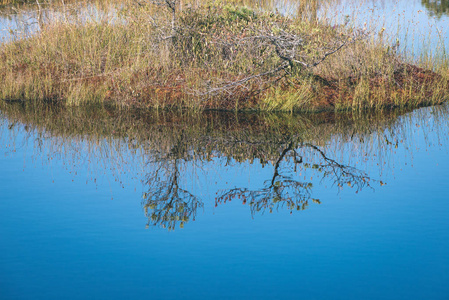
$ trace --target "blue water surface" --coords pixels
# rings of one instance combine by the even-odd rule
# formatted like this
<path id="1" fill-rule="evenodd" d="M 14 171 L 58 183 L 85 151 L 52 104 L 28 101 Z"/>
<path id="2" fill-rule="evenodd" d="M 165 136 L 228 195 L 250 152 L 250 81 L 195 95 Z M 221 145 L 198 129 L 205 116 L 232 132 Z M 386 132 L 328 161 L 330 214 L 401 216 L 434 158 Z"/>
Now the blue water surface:
<path id="1" fill-rule="evenodd" d="M 329 182 L 317 180 L 312 197 L 321 199 L 321 204 L 311 204 L 309 209 L 291 212 L 286 209 L 252 215 L 248 206 L 236 200 L 215 206 L 214 196 L 220 190 L 242 186 L 253 188 L 272 176 L 273 166 L 247 162 L 227 164 L 220 159 L 213 159 L 200 167 L 186 162 L 181 173 L 183 185 L 196 195 L 200 195 L 204 205 L 197 213 L 196 220 L 172 231 L 152 225 L 146 229 L 147 220 L 142 209 L 142 194 L 147 189 L 134 174 L 124 172 L 116 176 L 92 167 L 96 162 L 74 168 L 69 163 L 76 147 L 68 148 L 66 157 L 54 155 L 54 150 L 36 147 L 36 137 L 24 130 L 9 129 L 11 123 L 3 116 L 0 173 L 0 294 L 2 299 L 120 299 L 125 298 L 182 299 L 281 299 L 449 299 L 449 217 L 448 184 L 449 178 L 448 129 L 443 121 L 433 119 L 432 108 L 425 108 L 401 117 L 396 121 L 403 125 L 402 143 L 388 154 L 370 145 L 371 157 L 366 161 L 352 157 L 353 162 L 383 183 L 357 192 L 349 187 L 341 188 Z M 347 151 L 337 152 L 343 162 L 347 158 Z M 374 157 L 375 152 L 384 154 L 382 159 Z M 340 147 L 352 147 L 351 142 Z"/>

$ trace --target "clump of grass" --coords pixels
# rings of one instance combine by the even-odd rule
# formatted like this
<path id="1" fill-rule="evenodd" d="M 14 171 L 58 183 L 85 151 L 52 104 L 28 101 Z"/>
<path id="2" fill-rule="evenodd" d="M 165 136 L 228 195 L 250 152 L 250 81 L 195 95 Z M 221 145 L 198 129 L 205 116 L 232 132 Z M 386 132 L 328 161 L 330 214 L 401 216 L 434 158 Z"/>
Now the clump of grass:
<path id="1" fill-rule="evenodd" d="M 262 105 L 262 109 L 270 111 L 296 111 L 301 110 L 305 108 L 310 108 L 314 100 L 315 94 L 313 85 L 314 83 L 312 79 L 303 79 L 300 83 L 293 86 L 286 86 L 282 88 L 276 87 L 270 88 L 267 92 L 263 100 Z"/>
<path id="2" fill-rule="evenodd" d="M 201 5 L 165 6 L 152 3 L 121 3 L 102 7 L 104 17 L 89 18 L 84 10 L 71 10 L 66 17 L 48 18 L 38 33 L 2 44 L 0 50 L 0 98 L 12 100 L 44 100 L 62 102 L 69 105 L 97 102 L 125 106 L 158 108 L 227 109 L 283 110 L 287 111 L 344 110 L 358 110 L 398 106 L 415 106 L 440 103 L 449 97 L 448 65 L 440 63 L 430 71 L 413 66 L 383 44 L 381 38 L 371 38 L 368 32 L 343 25 L 330 25 L 312 17 L 288 16 L 277 13 L 252 9 L 241 5 L 218 2 Z"/>

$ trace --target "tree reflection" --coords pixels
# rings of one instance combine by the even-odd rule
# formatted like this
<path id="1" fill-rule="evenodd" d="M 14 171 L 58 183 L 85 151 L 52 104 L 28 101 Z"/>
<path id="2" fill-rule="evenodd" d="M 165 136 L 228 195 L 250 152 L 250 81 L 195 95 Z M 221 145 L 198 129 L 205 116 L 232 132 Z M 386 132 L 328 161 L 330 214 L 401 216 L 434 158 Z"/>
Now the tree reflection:
<path id="1" fill-rule="evenodd" d="M 320 200 L 312 198 L 312 194 L 313 182 L 300 181 L 291 176 L 281 175 L 281 162 L 287 163 L 286 173 L 297 172 L 297 169 L 311 168 L 321 173 L 322 179 L 326 178 L 330 178 L 334 184 L 340 187 L 347 185 L 356 188 L 356 193 L 365 187 L 370 187 L 370 179 L 366 173 L 353 167 L 341 164 L 330 158 L 317 146 L 307 143 L 302 144 L 295 148 L 294 143 L 290 142 L 282 151 L 274 166 L 274 173 L 270 180 L 265 181 L 265 187 L 255 190 L 251 190 L 244 187 L 235 188 L 227 191 L 222 191 L 220 195 L 215 198 L 215 205 L 222 204 L 235 199 L 241 200 L 243 204 L 249 204 L 252 215 L 259 212 L 263 213 L 268 210 L 270 213 L 281 208 L 288 208 L 291 212 L 294 210 L 303 210 L 307 208 L 310 200 L 316 203 L 321 204 Z M 309 149 L 318 154 L 318 159 L 312 164 L 303 162 L 303 157 L 297 153 L 302 149 Z"/>
<path id="2" fill-rule="evenodd" d="M 158 226 L 172 230 L 178 226 L 182 228 L 189 220 L 195 220 L 198 208 L 203 208 L 203 201 L 191 191 L 181 188 L 180 181 L 183 174 L 181 170 L 183 165 L 189 162 L 203 163 L 208 161 L 213 153 L 220 149 L 226 157 L 226 164 L 230 163 L 230 158 L 237 157 L 252 163 L 258 157 L 263 164 L 267 164 L 263 159 L 269 158 L 273 166 L 273 175 L 266 180 L 262 188 L 253 190 L 246 187 L 237 187 L 232 189 L 221 191 L 219 196 L 215 198 L 215 205 L 223 204 L 234 199 L 239 199 L 244 204 L 249 204 L 252 215 L 261 212 L 277 210 L 283 207 L 291 211 L 307 209 L 310 201 L 320 203 L 319 199 L 312 198 L 313 183 L 309 181 L 302 181 L 297 179 L 299 172 L 309 169 L 319 174 L 322 179 L 329 179 L 335 185 L 341 188 L 345 185 L 355 188 L 357 192 L 366 187 L 370 187 L 372 181 L 366 173 L 351 166 L 340 163 L 327 155 L 323 149 L 309 142 L 305 142 L 301 135 L 278 134 L 276 138 L 256 141 L 233 136 L 214 138 L 210 136 L 205 136 L 194 144 L 192 140 L 187 139 L 185 134 L 181 132 L 176 141 L 166 152 L 160 151 L 152 152 L 150 165 L 155 169 L 146 176 L 147 192 L 143 194 L 143 207 L 148 220 L 147 226 Z M 254 144 L 258 145 L 258 151 L 254 151 Z M 309 157 L 307 163 L 305 156 Z M 209 145 L 220 145 L 213 147 Z M 267 149 L 278 149 L 273 151 Z"/>
<path id="3" fill-rule="evenodd" d="M 144 185 L 145 192 L 141 204 L 147 219 L 147 226 L 158 226 L 172 230 L 194 220 L 206 203 L 219 205 L 235 199 L 249 205 L 252 215 L 282 209 L 293 211 L 306 209 L 311 202 L 321 202 L 313 197 L 314 188 L 331 185 L 338 189 L 348 186 L 357 192 L 375 183 L 367 173 L 355 167 L 357 163 L 377 165 L 381 173 L 386 159 L 390 165 L 393 155 L 399 147 L 408 151 L 413 143 L 411 128 L 425 128 L 436 132 L 441 131 L 440 136 L 447 136 L 448 113 L 447 106 L 434 107 L 431 111 L 433 121 L 429 123 L 429 112 L 425 110 L 399 118 L 405 112 L 391 111 L 369 114 L 336 114 L 326 113 L 309 115 L 283 114 L 241 114 L 217 112 L 205 112 L 201 114 L 182 114 L 136 111 L 125 112 L 108 107 L 92 109 L 21 103 L 0 102 L 0 140 L 13 149 L 31 144 L 44 163 L 50 164 L 57 158 L 74 175 L 79 170 L 88 170 L 90 179 L 97 183 L 98 176 L 111 176 L 123 186 L 128 185 L 124 179 L 139 179 Z M 216 199 L 201 199 L 202 193 L 187 187 L 192 180 L 191 171 L 193 166 L 210 170 L 205 175 L 204 180 L 222 167 L 238 169 L 258 161 L 262 166 L 271 165 L 272 170 L 259 187 L 238 185 L 226 190 L 219 190 Z"/>
<path id="4" fill-rule="evenodd" d="M 167 153 L 159 151 L 153 151 L 149 165 L 154 166 L 156 170 L 147 174 L 146 185 L 149 191 L 143 194 L 143 205 L 145 214 L 148 219 L 147 228 L 151 225 L 174 230 L 178 224 L 180 228 L 183 228 L 185 223 L 191 220 L 195 220 L 196 213 L 198 208 L 203 208 L 204 205 L 198 197 L 185 189 L 181 188 L 179 183 L 180 177 L 180 164 L 191 159 L 186 147 L 189 145 L 185 143 L 185 136 L 182 131 L 176 142 Z"/>
<path id="5" fill-rule="evenodd" d="M 191 220 L 195 220 L 197 209 L 203 207 L 203 203 L 193 194 L 179 186 L 179 178 L 180 174 L 178 166 L 179 159 L 175 159 L 172 161 L 167 161 L 161 162 L 157 170 L 149 175 L 146 183 L 149 191 L 143 194 L 143 205 L 145 214 L 148 218 L 147 228 L 150 225 L 156 226 L 156 225 L 172 230 L 178 225 L 183 228 L 185 223 Z"/>
<path id="6" fill-rule="evenodd" d="M 449 15 L 449 0 L 421 0 L 422 5 L 426 8 L 430 15 L 435 17 L 440 18 L 444 15 Z"/>
<path id="7" fill-rule="evenodd" d="M 286 207 L 291 210 L 295 209 L 302 210 L 307 207 L 311 194 L 312 183 L 302 182 L 293 179 L 289 176 L 285 176 L 279 173 L 280 169 L 281 163 L 290 151 L 293 155 L 294 167 L 298 164 L 302 163 L 302 158 L 298 156 L 295 149 L 294 150 L 292 141 L 282 152 L 275 164 L 274 169 L 274 173 L 271 179 L 265 182 L 266 187 L 258 190 L 251 190 L 247 188 L 235 188 L 227 191 L 223 191 L 215 200 L 215 205 L 221 204 L 234 199 L 240 199 L 244 205 L 249 203 L 252 215 L 258 212 L 269 209 L 270 213 L 275 209 Z"/>

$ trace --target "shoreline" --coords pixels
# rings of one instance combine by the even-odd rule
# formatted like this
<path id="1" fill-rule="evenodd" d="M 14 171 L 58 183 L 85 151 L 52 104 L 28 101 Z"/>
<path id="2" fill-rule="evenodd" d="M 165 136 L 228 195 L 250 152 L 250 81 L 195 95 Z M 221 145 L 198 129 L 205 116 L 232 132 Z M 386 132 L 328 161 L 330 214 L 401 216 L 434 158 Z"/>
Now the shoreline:
<path id="1" fill-rule="evenodd" d="M 178 1 L 174 1 L 174 6 L 148 4 L 140 5 L 124 2 L 120 22 L 110 23 L 108 19 L 81 23 L 65 22 L 49 19 L 37 34 L 0 45 L 0 59 L 6 63 L 0 66 L 0 100 L 9 100 L 55 102 L 70 106 L 99 103 L 123 107 L 169 110 L 279 111 L 298 112 L 383 110 L 398 107 L 417 107 L 440 104 L 449 99 L 449 65 L 447 61 L 437 62 L 438 73 L 410 62 L 384 42 L 383 31 L 376 33 L 343 25 L 331 25 L 301 17 L 287 17 L 277 13 L 258 11 L 245 6 L 221 3 L 211 3 L 196 7 L 180 9 Z"/>

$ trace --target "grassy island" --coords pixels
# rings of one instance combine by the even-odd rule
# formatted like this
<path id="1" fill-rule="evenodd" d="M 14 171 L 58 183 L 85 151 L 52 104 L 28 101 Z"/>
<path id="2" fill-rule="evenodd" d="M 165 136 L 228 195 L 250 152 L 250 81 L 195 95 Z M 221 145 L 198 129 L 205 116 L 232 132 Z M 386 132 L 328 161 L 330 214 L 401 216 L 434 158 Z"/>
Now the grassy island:
<path id="1" fill-rule="evenodd" d="M 62 102 L 69 106 L 95 102 L 127 107 L 140 107 L 162 109 L 189 109 L 309 111 L 327 111 L 378 109 L 396 107 L 413 107 L 442 103 L 449 98 L 449 64 L 444 57 L 436 63 L 419 65 L 398 52 L 396 48 L 383 37 L 383 28 L 380 32 L 321 20 L 300 12 L 294 15 L 287 15 L 276 11 L 257 9 L 240 3 L 217 1 L 200 4 L 182 3 L 176 0 L 124 1 L 79 7 L 74 4 L 64 4 L 63 8 L 38 7 L 37 20 L 40 30 L 25 37 L 20 35 L 0 45 L 0 98 L 6 100 Z"/>

